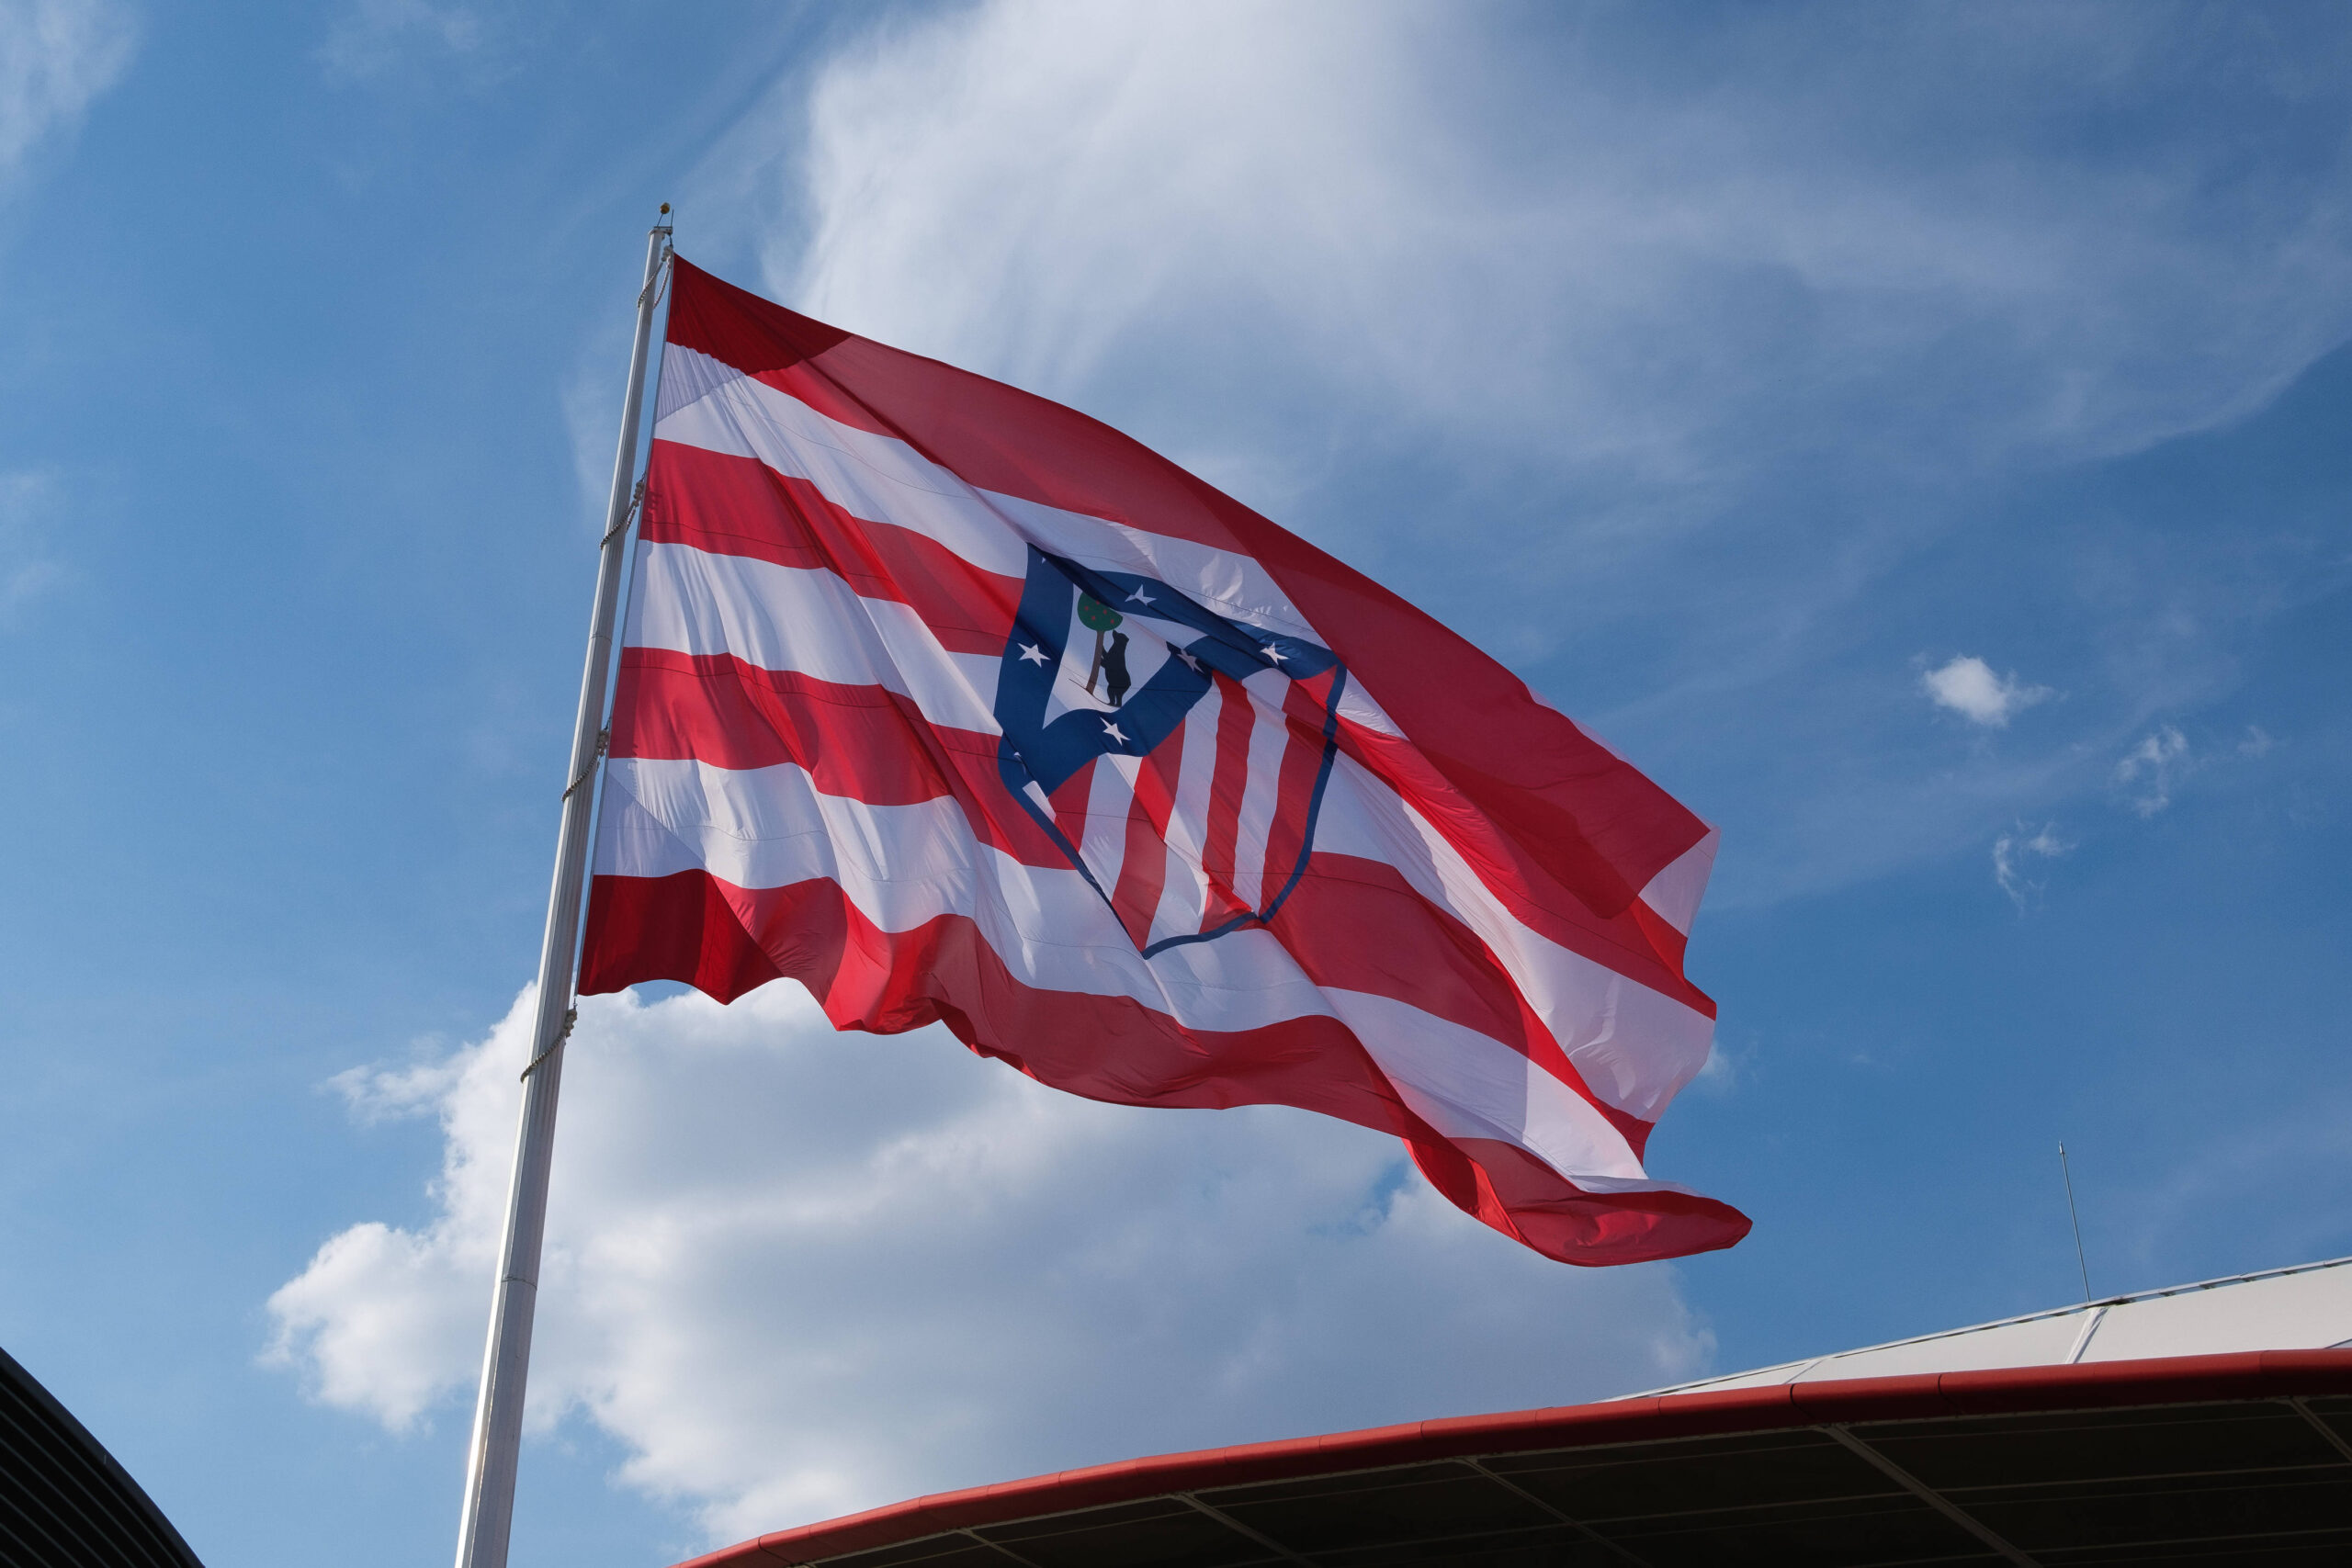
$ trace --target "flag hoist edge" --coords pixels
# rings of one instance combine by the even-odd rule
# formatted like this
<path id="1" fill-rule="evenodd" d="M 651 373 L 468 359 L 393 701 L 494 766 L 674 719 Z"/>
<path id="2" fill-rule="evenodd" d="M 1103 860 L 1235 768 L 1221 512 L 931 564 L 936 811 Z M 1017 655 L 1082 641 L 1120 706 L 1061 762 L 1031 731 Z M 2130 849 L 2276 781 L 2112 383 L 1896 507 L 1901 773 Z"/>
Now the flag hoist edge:
<path id="1" fill-rule="evenodd" d="M 1396 1134 L 1451 1201 L 1555 1259 L 1621 1264 L 1731 1246 L 1749 1226 L 1735 1209 L 1647 1176 L 1641 1156 L 1651 1124 L 1706 1059 L 1714 1008 L 1682 975 L 1683 945 L 1716 845 L 1709 827 L 1482 653 L 1396 596 L 1100 422 L 1016 389 L 821 325 L 678 262 L 613 716 L 579 988 L 591 993 L 672 978 L 725 1001 L 780 976 L 805 983 L 837 1027 L 890 1032 L 942 1021 L 968 1045 L 1057 1089 L 1117 1103 L 1188 1107 L 1286 1103 Z"/>

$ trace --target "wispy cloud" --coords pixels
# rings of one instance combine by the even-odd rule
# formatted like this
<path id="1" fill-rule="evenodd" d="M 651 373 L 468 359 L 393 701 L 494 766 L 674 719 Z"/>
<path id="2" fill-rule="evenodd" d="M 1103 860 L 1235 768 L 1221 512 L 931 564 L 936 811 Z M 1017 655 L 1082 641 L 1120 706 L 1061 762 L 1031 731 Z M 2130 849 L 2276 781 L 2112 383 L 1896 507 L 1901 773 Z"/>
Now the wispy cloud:
<path id="1" fill-rule="evenodd" d="M 16 173 L 33 148 L 51 133 L 70 127 L 120 74 L 133 52 L 137 29 L 128 8 L 113 0 L 6 0 L 0 4 L 0 178 Z"/>
<path id="2" fill-rule="evenodd" d="M 443 60 L 465 60 L 479 55 L 485 43 L 485 21 L 477 6 L 434 3 L 430 0 L 355 0 L 333 25 L 318 51 L 318 59 L 331 76 L 355 81 L 377 76 L 418 55 Z"/>
<path id="3" fill-rule="evenodd" d="M 2176 781 L 2193 765 L 2188 742 L 2180 729 L 2167 723 L 2143 738 L 2116 764 L 2111 776 L 2114 786 L 2123 792 L 2132 809 L 2143 818 L 2152 818 L 2169 806 Z"/>
<path id="4" fill-rule="evenodd" d="M 2352 1102 L 2332 1064 L 2315 1058 L 2299 1066 L 2290 1093 L 2274 1094 L 2258 1111 L 2204 1109 L 2167 1127 L 2161 1112 L 2149 1119 L 2158 1129 L 2146 1144 L 2164 1150 L 2163 1158 L 2147 1159 L 2097 1226 L 2149 1285 L 2181 1277 L 2156 1272 L 2157 1260 L 2188 1253 L 2206 1274 L 2344 1255 L 2351 1247 L 2346 1215 L 2352 1211 Z M 2297 1193 L 2297 1201 L 2278 1201 L 2280 1193 Z"/>
<path id="5" fill-rule="evenodd" d="M 2016 713 L 2047 699 L 2052 694 L 2048 687 L 2026 685 L 2015 674 L 1998 675 L 1979 657 L 1958 655 L 1943 666 L 1925 672 L 1921 678 L 1922 688 L 1936 705 L 1957 713 L 1980 726 L 2005 728 Z"/>
<path id="6" fill-rule="evenodd" d="M 723 1010 L 703 998 L 586 998 L 568 1063 L 532 1382 L 535 1423 L 582 1414 L 627 1447 L 626 1483 L 697 1511 L 714 1537 L 733 1537 L 919 1493 L 1144 1452 L 1606 1394 L 1692 1374 L 1712 1354 L 1668 1269 L 1563 1269 L 1468 1221 L 1409 1173 L 1392 1140 L 1300 1112 L 1137 1111 L 1058 1095 L 966 1052 L 941 1030 L 887 1039 L 834 1033 L 799 987 L 779 982 Z M 486 1039 L 446 1057 L 338 1079 L 359 1116 L 437 1116 L 446 1138 L 431 1219 L 415 1228 L 370 1222 L 346 1227 L 270 1300 L 273 1361 L 300 1372 L 312 1396 L 400 1431 L 454 1417 L 477 1371 L 532 999 L 528 993 Z"/>
<path id="7" fill-rule="evenodd" d="M 66 568 L 51 548 L 45 524 L 55 508 L 59 489 L 54 476 L 41 470 L 0 473 L 0 629 L 12 625 L 26 607 L 62 582 Z"/>
<path id="8" fill-rule="evenodd" d="M 2047 883 L 2030 878 L 2029 872 L 2033 862 L 2052 860 L 2066 854 L 2075 846 L 2060 839 L 2054 823 L 2046 823 L 2030 834 L 2022 824 L 1996 838 L 1991 852 L 1996 883 L 2021 912 L 2041 897 Z"/>
<path id="9" fill-rule="evenodd" d="M 2192 135 L 2139 143 L 2130 164 L 2087 159 L 2067 126 L 1983 107 L 2035 102 L 2050 81 L 2094 70 L 2117 103 L 2177 95 L 2161 18 L 2108 10 L 2096 28 L 2007 12 L 1914 11 L 1821 57 L 1840 78 L 1835 115 L 1775 72 L 1706 75 L 1704 92 L 1633 64 L 1647 39 L 1634 20 L 1590 17 L 1569 37 L 1504 36 L 1455 6 L 1233 3 L 1143 8 L 998 0 L 884 31 L 825 66 L 809 101 L 807 161 L 771 176 L 805 182 L 810 224 L 767 236 L 769 283 L 847 325 L 1066 395 L 1172 347 L 1179 376 L 1218 369 L 1252 404 L 1310 379 L 1355 412 L 1385 412 L 1516 446 L 1540 431 L 1553 462 L 1637 462 L 1646 472 L 1714 472 L 1760 456 L 1757 434 L 1907 460 L 2123 450 L 2251 409 L 2352 323 L 2352 308 L 2282 310 L 2291 289 L 2352 278 L 2344 213 L 2290 205 L 2244 214 L 2289 243 L 2210 230 L 2198 212 L 2218 150 Z M 1809 23 L 1697 28 L 1686 50 L 1802 51 Z M 1937 149 L 1872 130 L 1935 124 Z M 2247 55 L 2249 96 L 2286 91 Z"/>
<path id="10" fill-rule="evenodd" d="M 1738 1088 L 1747 1071 L 1747 1053 L 1736 1055 L 1727 1047 L 1720 1032 L 1712 1044 L 1709 1055 L 1693 1082 L 1693 1087 L 1707 1094 L 1718 1097 L 1729 1095 Z"/>
<path id="11" fill-rule="evenodd" d="M 602 533 L 612 484 L 620 394 L 608 361 L 615 356 L 608 353 L 600 357 L 583 354 L 583 359 L 561 383 L 559 393 L 583 525 Z M 607 350 L 611 342 L 600 340 L 595 347 Z M 617 339 L 617 333 L 607 332 L 605 340 Z"/>
<path id="12" fill-rule="evenodd" d="M 2081 687 L 2076 731 L 1957 772 L 1917 747 L 1882 678 L 1863 692 L 1839 662 L 1936 590 L 1893 582 L 1958 530 L 1987 521 L 1950 498 L 2242 419 L 2352 332 L 2352 147 L 2304 129 L 2340 54 L 2253 18 L 2200 36 L 2205 69 L 2183 73 L 2173 12 L 2030 6 L 1904 8 L 1862 33 L 1807 7 L 1690 13 L 1224 0 L 1166 7 L 990 0 L 881 21 L 745 115 L 689 209 L 756 215 L 690 243 L 824 319 L 1069 400 L 1166 451 L 1431 608 L 1657 767 L 1681 743 L 1692 780 L 1750 723 L 1793 760 L 1717 782 L 1764 800 L 1724 882 L 1727 897 L 1781 897 L 1982 843 L 1982 824 L 2100 790 L 2121 739 L 2195 698 L 2143 671 L 2118 693 L 2099 655 L 2027 666 L 2051 686 Z M 1946 709 L 1989 732 L 2054 693 L 1984 661 L 1947 673 Z M 2253 142 L 2234 152 L 2197 124 L 2239 126 Z"/>

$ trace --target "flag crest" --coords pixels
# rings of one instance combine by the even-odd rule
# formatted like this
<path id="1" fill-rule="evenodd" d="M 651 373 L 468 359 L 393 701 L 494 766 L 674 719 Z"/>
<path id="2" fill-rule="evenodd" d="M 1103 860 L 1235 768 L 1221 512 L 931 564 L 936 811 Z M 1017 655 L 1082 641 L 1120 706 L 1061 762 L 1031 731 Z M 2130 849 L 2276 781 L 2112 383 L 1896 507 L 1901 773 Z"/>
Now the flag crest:
<path id="1" fill-rule="evenodd" d="M 1338 749 L 1335 701 L 1346 674 L 1330 651 L 1301 637 L 1218 615 L 1165 582 L 1127 572 L 1103 572 L 1033 548 L 995 696 L 1003 783 L 1102 897 L 1147 958 L 1172 944 L 1204 942 L 1271 919 L 1307 867 L 1317 808 Z"/>

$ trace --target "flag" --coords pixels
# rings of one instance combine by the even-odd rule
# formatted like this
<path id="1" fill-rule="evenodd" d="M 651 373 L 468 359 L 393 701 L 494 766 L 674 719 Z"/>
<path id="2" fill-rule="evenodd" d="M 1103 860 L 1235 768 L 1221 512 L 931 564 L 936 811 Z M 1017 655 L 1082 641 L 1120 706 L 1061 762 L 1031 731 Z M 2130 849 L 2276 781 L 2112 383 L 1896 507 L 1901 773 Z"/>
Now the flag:
<path id="1" fill-rule="evenodd" d="M 1057 1089 L 1122 1104 L 1181 1107 L 1289 1104 L 1395 1134 L 1454 1204 L 1548 1257 L 1577 1264 L 1624 1263 L 1731 1246 L 1749 1226 L 1735 1209 L 1647 1176 L 1641 1156 L 1653 1122 L 1707 1058 L 1714 1008 L 1682 975 L 1683 945 L 1717 842 L 1708 826 L 1471 645 L 1387 591 L 1122 434 L 1066 407 L 803 318 L 677 261 L 612 716 L 580 979 L 583 994 L 677 979 L 724 1001 L 781 976 L 803 982 L 837 1028 L 894 1032 L 941 1021 L 967 1044 Z"/>

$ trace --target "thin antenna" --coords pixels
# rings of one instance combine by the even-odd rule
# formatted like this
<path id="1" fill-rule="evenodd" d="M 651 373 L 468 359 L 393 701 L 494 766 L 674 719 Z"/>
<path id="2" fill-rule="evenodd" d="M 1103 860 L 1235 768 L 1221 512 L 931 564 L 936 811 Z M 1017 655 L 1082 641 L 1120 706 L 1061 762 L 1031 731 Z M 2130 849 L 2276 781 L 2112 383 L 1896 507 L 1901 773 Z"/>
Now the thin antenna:
<path id="1" fill-rule="evenodd" d="M 2085 1303 L 2088 1303 L 2092 1300 L 2080 1231 L 2079 1219 L 2071 1183 L 2071 1172 L 2064 1145 L 2061 1143 L 2058 1146 L 2074 1236 L 2082 1280 Z"/>

